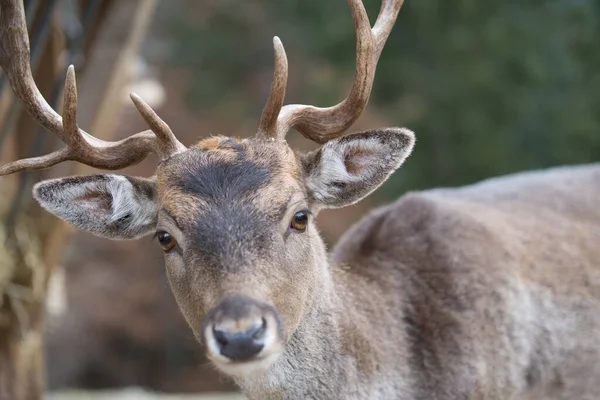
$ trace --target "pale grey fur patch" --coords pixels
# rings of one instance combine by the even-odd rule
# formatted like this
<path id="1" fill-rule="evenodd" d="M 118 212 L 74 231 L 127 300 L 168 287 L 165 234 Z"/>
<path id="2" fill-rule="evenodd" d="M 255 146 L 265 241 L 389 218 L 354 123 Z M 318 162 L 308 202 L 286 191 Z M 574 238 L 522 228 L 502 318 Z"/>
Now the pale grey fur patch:
<path id="1" fill-rule="evenodd" d="M 368 195 L 380 186 L 404 161 L 412 151 L 415 140 L 414 135 L 411 131 L 401 128 L 388 128 L 383 130 L 369 131 L 349 135 L 327 143 L 317 151 L 308 154 L 304 157 L 303 162 L 307 178 L 307 185 L 315 201 L 327 207 L 341 207 L 355 203 Z"/>
<path id="2" fill-rule="evenodd" d="M 103 175 L 81 176 L 49 180 L 38 183 L 33 190 L 34 197 L 44 209 L 75 226 L 98 236 L 113 239 L 134 239 L 148 234 L 155 228 L 157 221 L 156 184 L 154 179 L 148 179 L 111 174 Z"/>

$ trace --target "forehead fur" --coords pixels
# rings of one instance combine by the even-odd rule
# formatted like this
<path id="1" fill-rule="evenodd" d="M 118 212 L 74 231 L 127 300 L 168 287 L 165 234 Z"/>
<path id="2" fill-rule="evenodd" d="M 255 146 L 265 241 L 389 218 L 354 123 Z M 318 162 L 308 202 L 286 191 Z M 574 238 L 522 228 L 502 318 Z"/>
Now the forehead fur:
<path id="1" fill-rule="evenodd" d="M 158 168 L 157 175 L 160 207 L 168 212 L 178 220 L 193 222 L 199 215 L 217 207 L 236 205 L 251 206 L 258 211 L 272 212 L 275 205 L 284 203 L 293 191 L 301 188 L 300 181 L 301 171 L 300 164 L 295 154 L 285 142 L 258 138 L 242 140 L 219 136 L 203 140 L 185 152 L 177 155 L 167 161 Z"/>

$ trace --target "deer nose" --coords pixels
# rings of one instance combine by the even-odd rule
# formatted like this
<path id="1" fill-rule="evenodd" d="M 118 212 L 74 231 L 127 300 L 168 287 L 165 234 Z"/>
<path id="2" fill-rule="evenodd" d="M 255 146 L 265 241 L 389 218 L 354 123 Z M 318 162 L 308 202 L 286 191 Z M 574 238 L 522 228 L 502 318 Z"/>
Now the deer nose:
<path id="1" fill-rule="evenodd" d="M 248 360 L 256 356 L 264 348 L 264 343 L 265 333 L 267 329 L 267 322 L 264 318 L 260 318 L 252 323 L 249 329 L 240 331 L 228 329 L 227 327 L 217 325 L 213 326 L 213 335 L 219 347 L 221 355 L 233 361 L 241 361 Z"/>
<path id="2" fill-rule="evenodd" d="M 203 331 L 208 353 L 211 359 L 228 362 L 241 362 L 268 355 L 278 349 L 283 337 L 281 324 L 276 310 L 269 305 L 245 296 L 237 295 L 225 299 L 210 312 L 203 323 Z"/>

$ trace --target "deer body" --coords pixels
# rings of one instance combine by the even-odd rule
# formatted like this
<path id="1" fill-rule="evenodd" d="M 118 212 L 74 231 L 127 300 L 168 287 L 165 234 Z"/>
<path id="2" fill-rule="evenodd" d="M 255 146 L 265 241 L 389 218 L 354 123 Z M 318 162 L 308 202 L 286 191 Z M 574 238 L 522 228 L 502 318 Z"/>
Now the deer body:
<path id="1" fill-rule="evenodd" d="M 456 189 L 440 189 L 408 194 L 394 203 L 376 210 L 346 233 L 334 250 L 329 264 L 323 250 L 323 276 L 317 299 L 283 354 L 267 374 L 237 381 L 252 399 L 490 399 L 596 399 L 600 391 L 600 233 L 600 208 L 596 205 L 600 194 L 600 164 L 515 174 Z"/>
<path id="2" fill-rule="evenodd" d="M 181 312 L 216 368 L 235 379 L 250 399 L 547 400 L 589 400 L 600 398 L 600 267 L 600 206 L 600 164 L 512 175 L 461 188 L 409 193 L 393 204 L 373 212 L 343 237 L 332 255 L 328 255 L 313 219 L 322 209 L 343 207 L 358 202 L 378 188 L 409 156 L 416 142 L 413 132 L 402 128 L 385 128 L 344 135 L 367 105 L 378 60 L 403 0 L 385 0 L 373 29 L 360 0 L 348 0 L 357 34 L 356 76 L 348 98 L 331 108 L 284 104 L 288 62 L 280 39 L 274 38 L 275 70 L 271 91 L 255 136 L 241 140 L 216 135 L 187 148 L 179 142 L 167 124 L 136 95 L 131 98 L 151 129 L 118 142 L 100 141 L 76 126 L 77 99 L 73 67 L 67 73 L 62 118 L 47 104 L 35 86 L 30 72 L 28 41 L 23 6 L 20 0 L 0 0 L 0 62 L 17 96 L 33 118 L 64 141 L 67 147 L 45 156 L 16 161 L 0 167 L 0 175 L 49 167 L 70 159 L 98 168 L 114 171 L 136 163 L 152 152 L 161 159 L 151 179 L 113 174 L 69 177 L 37 183 L 32 193 L 42 207 L 75 226 L 105 238 L 126 240 L 154 234 L 165 254 L 166 274 Z M 323 146 L 306 154 L 296 153 L 284 139 L 291 127 Z"/>

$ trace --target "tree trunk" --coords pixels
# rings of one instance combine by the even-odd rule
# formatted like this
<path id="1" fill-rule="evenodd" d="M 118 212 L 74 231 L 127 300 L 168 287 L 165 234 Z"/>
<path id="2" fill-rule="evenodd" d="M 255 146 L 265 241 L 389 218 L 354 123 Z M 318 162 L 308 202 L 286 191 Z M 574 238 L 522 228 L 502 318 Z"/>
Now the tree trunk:
<path id="1" fill-rule="evenodd" d="M 41 248 L 35 238 L 36 233 L 23 221 L 15 232 L 15 237 L 2 238 L 5 246 L 2 250 L 0 267 L 3 272 L 0 286 L 0 400 L 40 400 L 43 396 L 45 378 L 42 332 L 44 313 L 44 300 L 48 274 L 44 265 L 40 262 L 42 253 Z"/>
<path id="2" fill-rule="evenodd" d="M 22 333 L 14 327 L 18 324 L 12 324 L 13 326 L 0 330 L 0 400 L 42 400 L 44 388 L 44 367 L 42 357 L 43 351 L 42 346 L 41 333 L 39 329 L 31 329 Z"/>

